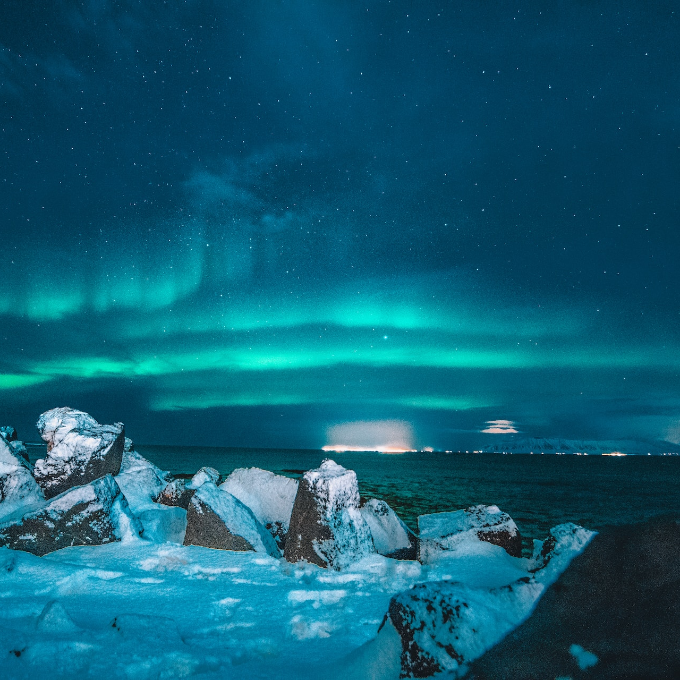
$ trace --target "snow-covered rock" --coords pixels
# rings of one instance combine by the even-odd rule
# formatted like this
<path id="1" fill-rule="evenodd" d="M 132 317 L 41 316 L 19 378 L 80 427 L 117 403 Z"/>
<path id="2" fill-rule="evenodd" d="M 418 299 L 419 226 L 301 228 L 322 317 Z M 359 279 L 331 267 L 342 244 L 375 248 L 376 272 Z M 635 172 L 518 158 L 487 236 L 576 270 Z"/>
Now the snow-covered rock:
<path id="1" fill-rule="evenodd" d="M 44 500 L 43 494 L 30 471 L 29 465 L 24 458 L 16 453 L 16 444 L 21 442 L 13 441 L 9 443 L 2 437 L 0 437 L 0 518 L 7 516 L 15 512 L 20 508 L 39 503 Z"/>
<path id="2" fill-rule="evenodd" d="M 301 479 L 292 512 L 284 555 L 289 563 L 304 560 L 323 567 L 343 568 L 375 551 L 369 527 L 359 511 L 359 494 L 356 474 L 327 458 L 317 469 L 307 471 Z"/>
<path id="3" fill-rule="evenodd" d="M 279 548 L 283 549 L 298 488 L 298 484 L 296 480 L 257 468 L 240 468 L 233 471 L 219 488 L 230 493 L 251 509 L 256 517 L 270 532 L 275 539 Z"/>
<path id="4" fill-rule="evenodd" d="M 218 483 L 220 475 L 218 471 L 211 467 L 202 467 L 191 479 L 186 485 L 186 489 L 196 489 L 206 482 L 211 482 L 214 484 Z"/>
<path id="5" fill-rule="evenodd" d="M 123 424 L 101 425 L 87 413 L 65 407 L 53 409 L 42 414 L 38 421 L 37 426 L 42 438 L 47 442 L 47 457 L 36 462 L 34 472 L 36 478 L 47 498 L 52 498 L 72 487 L 86 484 L 107 474 L 117 475 L 120 469 L 125 441 Z"/>
<path id="6" fill-rule="evenodd" d="M 187 511 L 187 524 L 184 545 L 195 545 L 226 550 L 263 552 L 275 557 L 280 557 L 280 552 L 271 535 L 257 519 L 251 510 L 231 494 L 218 488 L 213 482 L 206 481 L 195 491 Z"/>
<path id="7" fill-rule="evenodd" d="M 19 441 L 16 429 L 11 426 L 2 426 L 0 429 L 0 439 L 6 443 L 15 455 L 22 459 L 26 463 L 28 468 L 32 470 L 32 466 L 30 464 L 28 452 L 23 442 Z"/>
<path id="8" fill-rule="evenodd" d="M 170 473 L 163 471 L 135 451 L 131 441 L 127 437 L 120 472 L 115 478 L 131 509 L 143 526 L 143 538 L 156 543 L 169 542 L 183 544 L 187 522 L 186 510 L 180 507 L 170 507 L 156 503 L 156 499 L 163 491 L 171 477 Z"/>
<path id="9" fill-rule="evenodd" d="M 170 481 L 166 484 L 160 494 L 155 498 L 155 502 L 166 506 L 179 507 L 187 510 L 196 489 L 188 489 L 185 480 L 179 478 Z"/>
<path id="10" fill-rule="evenodd" d="M 390 506 L 384 501 L 376 499 L 369 499 L 360 509 L 361 515 L 370 528 L 375 548 L 379 554 L 400 559 L 416 559 L 417 554 L 415 537 L 411 537 L 411 532 Z"/>
<path id="11" fill-rule="evenodd" d="M 459 543 L 474 540 L 482 540 L 502 547 L 512 556 L 521 558 L 521 536 L 514 521 L 496 506 L 477 505 L 460 511 L 423 515 L 418 518 L 419 536 L 419 558 L 422 563 L 431 562 L 439 557 L 442 552 L 453 549 Z"/>
<path id="12" fill-rule="evenodd" d="M 86 485 L 75 487 L 21 515 L 16 513 L 0 522 L 0 545 L 41 555 L 72 545 L 97 545 L 130 538 L 140 535 L 142 528 L 131 512 L 126 500 L 112 476 L 106 475 Z"/>
<path id="13" fill-rule="evenodd" d="M 461 672 L 467 664 L 479 657 L 528 617 L 547 588 L 556 580 L 572 559 L 584 549 L 595 533 L 573 525 L 563 525 L 555 528 L 551 534 L 555 539 L 552 550 L 552 557 L 545 567 L 507 584 L 488 588 L 474 583 L 474 578 L 463 583 L 454 580 L 438 581 L 416 585 L 391 599 L 387 617 L 399 634 L 402 642 L 401 663 L 401 677 L 428 677 L 443 671 Z M 505 559 L 514 561 L 519 571 L 529 561 L 510 557 L 501 552 Z M 460 543 L 454 550 L 459 555 L 463 554 L 466 544 Z M 490 551 L 499 551 L 498 547 L 488 547 Z M 466 545 L 474 550 L 475 542 Z M 493 567 L 493 561 L 488 560 L 489 567 Z"/>

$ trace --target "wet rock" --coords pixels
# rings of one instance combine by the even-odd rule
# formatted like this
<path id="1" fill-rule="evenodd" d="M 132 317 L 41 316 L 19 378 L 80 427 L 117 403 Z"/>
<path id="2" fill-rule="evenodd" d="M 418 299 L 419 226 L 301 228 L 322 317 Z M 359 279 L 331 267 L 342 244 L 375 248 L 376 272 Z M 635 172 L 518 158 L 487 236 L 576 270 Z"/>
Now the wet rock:
<path id="1" fill-rule="evenodd" d="M 571 564 L 544 596 L 529 619 L 474 664 L 468 677 L 477 680 L 523 680 L 527 678 L 596 678 L 600 680 L 672 680 L 680 677 L 680 565 L 680 525 L 675 521 L 657 521 L 602 530 Z M 555 561 L 554 556 L 545 568 Z"/>
<path id="2" fill-rule="evenodd" d="M 512 557 L 521 557 L 521 536 L 514 521 L 496 506 L 476 505 L 461 511 L 423 515 L 418 518 L 419 534 L 419 560 L 425 563 L 435 560 L 442 552 L 455 548 L 460 543 L 471 539 L 484 541 L 503 547 Z"/>
<path id="3" fill-rule="evenodd" d="M 375 551 L 369 528 L 359 510 L 359 495 L 356 474 L 327 459 L 318 469 L 307 471 L 300 481 L 290 521 L 290 525 L 284 552 L 285 559 L 290 562 L 304 560 L 322 567 L 343 568 Z"/>
<path id="4" fill-rule="evenodd" d="M 112 476 L 107 475 L 86 485 L 75 487 L 49 500 L 40 507 L 28 511 L 21 516 L 14 515 L 0 524 L 0 546 L 26 551 L 38 555 L 43 555 L 71 545 L 100 545 L 139 535 L 141 526 L 132 514 L 124 497 Z"/>
<path id="5" fill-rule="evenodd" d="M 125 437 L 123 424 L 101 425 L 86 413 L 68 408 L 57 408 L 42 414 L 38 421 L 37 426 L 42 438 L 47 442 L 47 457 L 36 462 L 34 472 L 36 480 L 42 488 L 46 498 L 52 498 L 75 486 L 81 486 L 108 474 L 115 475 L 119 473 L 123 455 Z"/>
<path id="6" fill-rule="evenodd" d="M 275 557 L 280 557 L 280 553 L 272 537 L 262 524 L 258 521 L 250 509 L 229 493 L 218 488 L 211 482 L 205 482 L 195 492 L 190 502 L 187 512 L 187 524 L 184 545 L 193 545 L 226 550 L 263 552 Z"/>
<path id="7" fill-rule="evenodd" d="M 251 509 L 256 517 L 268 530 L 276 541 L 279 548 L 283 550 L 298 487 L 296 480 L 257 468 L 241 468 L 233 471 L 219 488 L 230 493 Z"/>
<path id="8" fill-rule="evenodd" d="M 369 499 L 360 509 L 361 514 L 370 529 L 376 551 L 380 554 L 397 559 L 417 559 L 417 551 L 416 540 L 408 528 L 389 505 L 384 501 L 376 499 Z"/>

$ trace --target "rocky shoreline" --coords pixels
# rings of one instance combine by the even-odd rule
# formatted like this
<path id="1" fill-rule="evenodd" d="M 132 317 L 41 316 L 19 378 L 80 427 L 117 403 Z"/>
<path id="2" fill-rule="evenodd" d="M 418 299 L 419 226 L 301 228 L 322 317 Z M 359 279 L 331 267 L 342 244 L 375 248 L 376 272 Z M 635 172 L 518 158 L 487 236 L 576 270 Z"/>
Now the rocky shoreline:
<path id="1" fill-rule="evenodd" d="M 305 564 L 341 574 L 380 555 L 387 559 L 436 566 L 453 559 L 466 560 L 492 572 L 500 566 L 517 571 L 515 580 L 483 581 L 481 586 L 450 579 L 415 583 L 392 597 L 374 639 L 365 648 L 357 677 L 367 677 L 371 656 L 387 653 L 398 658 L 399 677 L 428 677 L 442 673 L 479 678 L 582 677 L 680 677 L 680 652 L 664 646 L 678 630 L 678 562 L 680 535 L 675 521 L 595 533 L 571 523 L 554 527 L 545 541 L 535 541 L 532 558 L 521 557 L 521 537 L 514 521 L 498 507 L 479 505 L 462 510 L 419 516 L 417 535 L 409 529 L 386 502 L 375 498 L 360 502 L 356 474 L 328 459 L 296 480 L 256 468 L 241 468 L 222 480 L 217 470 L 203 467 L 189 479 L 174 477 L 138 455 L 122 424 L 100 425 L 87 413 L 61 407 L 42 414 L 37 423 L 47 454 L 32 467 L 13 427 L 0 427 L 0 548 L 43 556 L 65 548 L 140 541 L 146 544 L 190 546 L 255 554 L 292 565 Z M 628 614 L 645 620 L 645 644 L 636 648 Z M 648 675 L 622 674 L 621 655 L 628 659 L 626 668 L 639 670 L 649 654 Z M 655 603 L 662 615 L 644 615 L 644 604 L 656 598 L 671 604 Z M 649 563 L 648 568 L 632 567 L 642 554 Z M 549 655 L 537 640 L 551 640 Z M 616 623 L 607 612 L 616 607 Z"/>

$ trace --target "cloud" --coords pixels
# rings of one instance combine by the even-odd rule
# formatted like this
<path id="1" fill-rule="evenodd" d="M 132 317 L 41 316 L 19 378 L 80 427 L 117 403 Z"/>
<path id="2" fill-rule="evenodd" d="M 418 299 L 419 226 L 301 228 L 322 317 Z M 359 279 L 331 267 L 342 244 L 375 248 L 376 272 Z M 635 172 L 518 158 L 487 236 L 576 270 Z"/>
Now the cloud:
<path id="1" fill-rule="evenodd" d="M 487 427 L 481 431 L 482 433 L 493 434 L 507 434 L 516 433 L 519 431 L 514 426 L 515 422 L 508 420 L 493 420 L 486 422 Z"/>
<path id="2" fill-rule="evenodd" d="M 411 423 L 398 420 L 382 420 L 378 421 L 358 421 L 342 423 L 329 427 L 326 432 L 327 444 L 323 450 L 368 450 L 388 452 L 393 452 L 414 449 L 414 435 Z"/>

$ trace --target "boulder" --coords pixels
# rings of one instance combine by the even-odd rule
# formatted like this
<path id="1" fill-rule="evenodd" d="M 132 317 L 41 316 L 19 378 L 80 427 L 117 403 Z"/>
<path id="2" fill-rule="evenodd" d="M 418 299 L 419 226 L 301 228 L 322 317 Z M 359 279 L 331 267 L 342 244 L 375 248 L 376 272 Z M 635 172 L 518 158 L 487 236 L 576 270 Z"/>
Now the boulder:
<path id="1" fill-rule="evenodd" d="M 680 525 L 675 521 L 657 520 L 640 524 L 603 529 L 572 563 L 542 598 L 532 616 L 474 664 L 468 677 L 477 680 L 523 680 L 527 678 L 597 678 L 603 680 L 630 680 L 641 678 L 648 680 L 670 680 L 680 677 L 680 547 Z"/>
<path id="2" fill-rule="evenodd" d="M 20 516 L 16 514 L 0 523 L 0 546 L 26 551 L 40 556 L 71 545 L 99 545 L 132 537 L 141 534 L 141 526 L 132 514 L 124 497 L 112 476 L 107 475 L 86 485 L 75 487 L 51 499 L 38 508 L 32 509 Z"/>
<path id="3" fill-rule="evenodd" d="M 271 533 L 280 549 L 284 548 L 293 507 L 299 484 L 296 480 L 257 468 L 241 468 L 233 471 L 219 488 L 230 493 L 251 509 L 255 516 Z"/>
<path id="4" fill-rule="evenodd" d="M 167 483 L 159 495 L 154 499 L 156 503 L 168 506 L 179 507 L 188 510 L 189 505 L 196 489 L 187 489 L 185 480 L 181 479 L 175 479 Z"/>
<path id="5" fill-rule="evenodd" d="M 204 483 L 208 481 L 217 484 L 219 480 L 220 475 L 218 471 L 211 467 L 202 467 L 192 478 L 186 485 L 186 489 L 197 489 Z"/>
<path id="6" fill-rule="evenodd" d="M 466 665 L 478 658 L 529 616 L 542 594 L 559 576 L 573 558 L 581 552 L 595 534 L 571 523 L 552 529 L 555 540 L 551 560 L 545 566 L 507 584 L 491 587 L 468 585 L 449 580 L 420 584 L 392 598 L 386 618 L 397 631 L 401 639 L 401 677 L 427 677 L 442 672 L 461 673 Z M 503 561 L 512 560 L 501 549 L 489 545 L 486 549 L 504 555 Z M 501 563 L 489 560 L 489 569 L 499 568 Z M 555 677 L 555 675 L 517 676 L 523 678 Z M 527 560 L 515 559 L 518 568 L 527 564 Z M 471 546 L 479 551 L 482 544 L 478 541 Z"/>
<path id="7" fill-rule="evenodd" d="M 29 463 L 17 452 L 19 441 L 8 442 L 0 436 L 0 517 L 5 517 L 15 512 L 19 509 L 42 502 L 44 498 L 43 494 L 31 473 Z"/>
<path id="8" fill-rule="evenodd" d="M 9 447 L 15 455 L 23 459 L 29 469 L 32 469 L 27 450 L 23 442 L 19 441 L 16 429 L 10 426 L 2 426 L 0 429 L 0 440 L 3 440 Z"/>
<path id="9" fill-rule="evenodd" d="M 42 488 L 46 498 L 52 498 L 75 486 L 81 486 L 108 474 L 115 475 L 119 473 L 123 455 L 125 437 L 123 424 L 101 425 L 86 413 L 68 408 L 57 408 L 42 414 L 38 421 L 37 426 L 42 438 L 47 442 L 47 456 L 37 461 L 34 470 L 35 478 Z"/>
<path id="10" fill-rule="evenodd" d="M 514 521 L 496 506 L 477 505 L 460 511 L 423 515 L 418 518 L 419 536 L 419 560 L 425 564 L 438 558 L 441 553 L 454 548 L 463 542 L 471 540 L 482 540 L 503 547 L 512 557 L 521 557 L 521 536 Z"/>
<path id="11" fill-rule="evenodd" d="M 370 529 L 376 551 L 380 554 L 397 559 L 417 559 L 417 547 L 416 540 L 412 533 L 389 505 L 384 501 L 376 499 L 368 499 L 360 509 L 361 514 Z"/>
<path id="12" fill-rule="evenodd" d="M 304 560 L 322 567 L 343 568 L 375 551 L 369 528 L 359 510 L 359 494 L 356 474 L 328 459 L 317 469 L 307 471 L 301 479 L 293 507 L 284 555 L 289 563 Z"/>
<path id="13" fill-rule="evenodd" d="M 195 545 L 226 550 L 263 552 L 275 557 L 280 557 L 280 553 L 271 535 L 257 519 L 250 509 L 229 493 L 220 489 L 211 481 L 202 484 L 195 492 L 190 502 L 187 512 L 187 524 L 184 545 Z"/>

